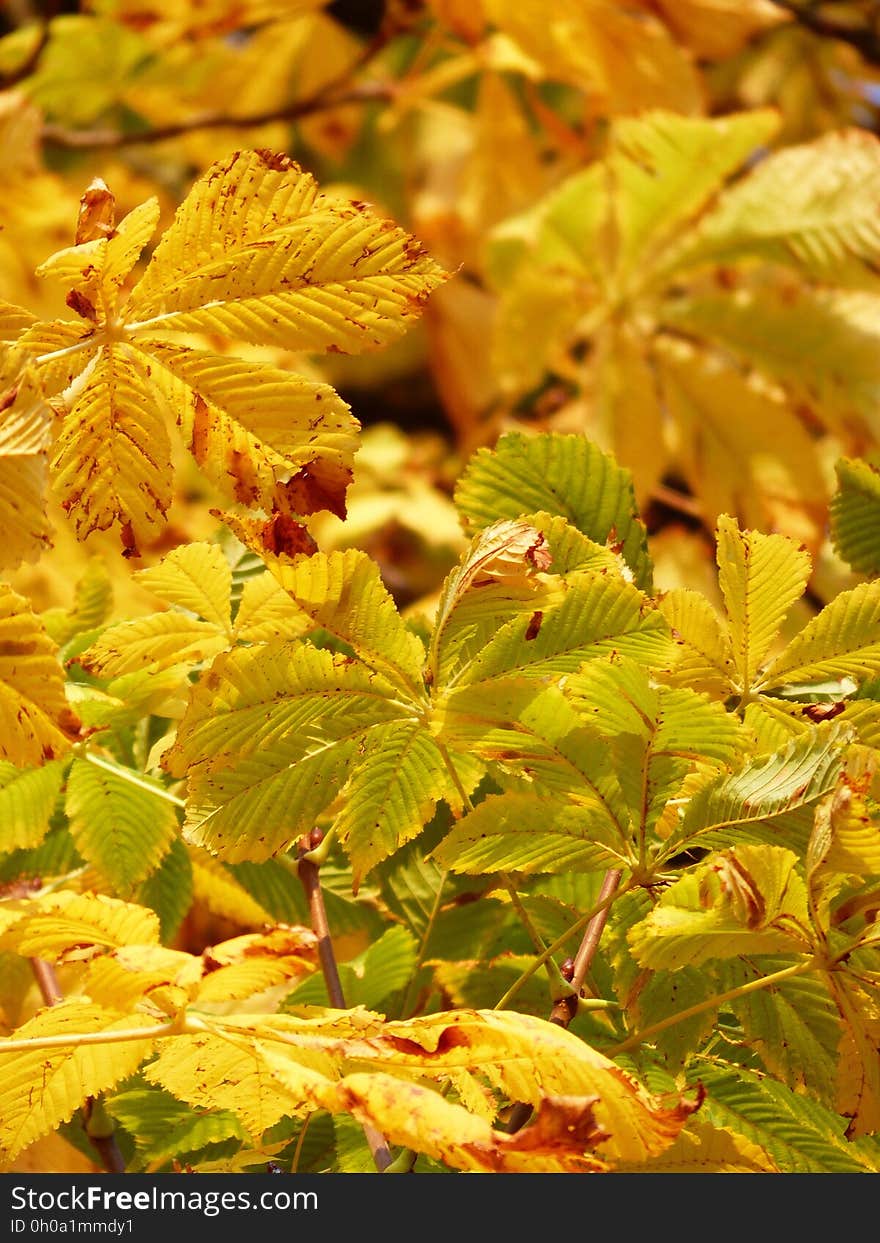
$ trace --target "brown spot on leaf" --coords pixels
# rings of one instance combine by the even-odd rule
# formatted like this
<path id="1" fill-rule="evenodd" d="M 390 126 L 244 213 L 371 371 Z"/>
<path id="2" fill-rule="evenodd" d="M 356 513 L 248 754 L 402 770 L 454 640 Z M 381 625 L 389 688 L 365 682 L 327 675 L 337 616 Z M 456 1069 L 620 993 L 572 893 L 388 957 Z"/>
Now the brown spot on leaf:
<path id="1" fill-rule="evenodd" d="M 540 630 L 543 618 L 543 612 L 539 610 L 533 613 L 529 621 L 524 637 L 526 641 L 534 640 L 537 636 Z"/>
<path id="2" fill-rule="evenodd" d="M 65 300 L 67 306 L 73 310 L 83 318 L 88 320 L 93 323 L 97 321 L 97 312 L 95 307 L 88 297 L 76 289 L 72 289 L 68 293 Z"/>
<path id="3" fill-rule="evenodd" d="M 836 701 L 830 704 L 811 704 L 804 707 L 803 714 L 815 723 L 819 723 L 833 719 L 845 710 L 846 706 L 846 701 Z"/>
<path id="4" fill-rule="evenodd" d="M 263 524 L 259 536 L 263 549 L 275 555 L 293 557 L 304 553 L 310 555 L 317 550 L 317 546 L 305 526 L 286 514 L 277 512 Z"/>

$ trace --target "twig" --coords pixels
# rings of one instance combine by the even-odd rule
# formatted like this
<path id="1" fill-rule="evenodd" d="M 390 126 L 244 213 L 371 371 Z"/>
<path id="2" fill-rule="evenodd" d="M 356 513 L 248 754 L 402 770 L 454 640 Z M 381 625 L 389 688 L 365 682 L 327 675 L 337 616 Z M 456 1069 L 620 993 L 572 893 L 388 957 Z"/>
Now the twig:
<path id="1" fill-rule="evenodd" d="M 298 863 L 298 872 L 309 906 L 312 929 L 318 940 L 318 953 L 331 1006 L 338 1009 L 345 1009 L 346 1005 L 325 909 L 319 874 L 319 864 L 306 856 L 309 851 L 320 845 L 319 829 L 300 841 L 303 854 Z M 383 1173 L 391 1163 L 392 1159 L 386 1138 L 376 1129 L 369 1124 L 363 1124 L 363 1129 L 375 1163 L 378 1170 Z"/>
<path id="2" fill-rule="evenodd" d="M 598 898 L 601 907 L 592 917 L 587 925 L 579 948 L 575 957 L 570 980 L 572 991 L 554 1002 L 548 1021 L 567 1029 L 577 1013 L 577 1005 L 585 979 L 593 960 L 607 920 L 611 904 L 617 891 L 622 874 L 621 869 L 609 869 L 605 874 Z M 533 1112 L 530 1105 L 520 1102 L 513 1109 L 508 1120 L 508 1131 L 513 1134 L 525 1125 Z"/>
<path id="3" fill-rule="evenodd" d="M 198 115 L 182 122 L 140 131 L 125 132 L 114 130 L 72 131 L 49 123 L 42 128 L 42 140 L 48 144 L 69 149 L 120 148 L 142 144 L 150 144 L 180 137 L 198 130 L 225 128 L 250 128 L 281 121 L 291 121 L 344 105 L 392 99 L 395 88 L 391 82 L 366 81 L 343 92 L 321 93 L 279 108 L 247 115 L 232 115 L 213 113 Z"/>
<path id="4" fill-rule="evenodd" d="M 96 1103 L 95 1098 L 89 1097 L 80 1111 L 85 1130 L 90 1142 L 97 1152 L 106 1171 L 112 1174 L 125 1174 L 125 1162 L 111 1127 L 108 1134 L 93 1134 L 90 1125 Z M 44 1002 L 50 1007 L 62 1002 L 63 997 L 54 968 L 47 961 L 33 957 L 30 961 L 32 970 Z"/>
<path id="5" fill-rule="evenodd" d="M 577 1002 L 600 941 L 608 916 L 611 903 L 620 883 L 622 873 L 621 869 L 609 869 L 605 874 L 598 898 L 599 902 L 604 904 L 588 923 L 580 946 L 574 960 L 574 966 L 571 978 L 572 994 L 559 999 L 554 1005 L 550 1017 L 550 1021 L 563 1027 L 568 1027 L 577 1013 Z"/>

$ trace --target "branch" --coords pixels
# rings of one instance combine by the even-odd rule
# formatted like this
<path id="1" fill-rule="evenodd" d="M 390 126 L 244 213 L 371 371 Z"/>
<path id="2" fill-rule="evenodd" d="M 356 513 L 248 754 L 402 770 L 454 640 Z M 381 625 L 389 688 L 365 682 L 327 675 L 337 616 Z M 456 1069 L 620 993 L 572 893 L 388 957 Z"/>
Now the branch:
<path id="1" fill-rule="evenodd" d="M 577 1012 L 577 1004 L 607 920 L 610 908 L 618 888 L 622 874 L 621 869 L 609 869 L 605 874 L 598 898 L 601 907 L 588 923 L 581 944 L 575 957 L 571 979 L 572 993 L 556 1001 L 551 1012 L 550 1021 L 565 1028 L 569 1026 Z"/>
<path id="2" fill-rule="evenodd" d="M 810 8 L 805 8 L 791 0 L 772 0 L 776 7 L 788 13 L 798 25 L 818 36 L 837 40 L 855 48 L 867 62 L 880 66 L 880 32 L 870 27 L 858 28 L 840 25 Z"/>
<path id="3" fill-rule="evenodd" d="M 346 1009 L 346 1004 L 336 961 L 320 883 L 319 864 L 307 856 L 309 852 L 320 846 L 324 835 L 317 829 L 301 840 L 302 855 L 298 863 L 298 872 L 309 906 L 312 929 L 318 939 L 318 953 L 331 1006 L 338 1009 Z M 391 1163 L 392 1159 L 386 1139 L 379 1131 L 365 1122 L 362 1127 L 378 1171 L 383 1173 Z"/>
<path id="4" fill-rule="evenodd" d="M 112 130 L 72 131 L 56 125 L 48 124 L 42 128 L 42 139 L 46 144 L 70 149 L 119 148 L 143 144 L 151 144 L 184 136 L 195 131 L 222 128 L 250 128 L 281 121 L 291 121 L 344 105 L 391 100 L 395 89 L 391 82 L 366 81 L 345 91 L 327 93 L 324 89 L 318 94 L 282 107 L 248 115 L 232 115 L 213 113 L 198 115 L 182 122 L 140 131 L 125 132 Z"/>
<path id="5" fill-rule="evenodd" d="M 605 874 L 598 898 L 598 908 L 587 924 L 582 941 L 574 960 L 570 977 L 572 991 L 556 1000 L 549 1016 L 550 1022 L 567 1029 L 577 1013 L 579 1000 L 585 979 L 594 957 L 622 876 L 621 869 L 609 869 Z M 516 1133 L 527 1123 L 533 1112 L 531 1105 L 521 1102 L 514 1107 L 508 1120 L 508 1133 Z"/>
<path id="6" fill-rule="evenodd" d="M 112 1174 L 125 1173 L 125 1162 L 113 1132 L 113 1123 L 95 1098 L 89 1096 L 80 1111 L 86 1135 L 97 1152 L 106 1171 Z M 54 968 L 47 961 L 33 957 L 30 961 L 33 973 L 44 1002 L 49 1006 L 55 1006 L 64 999 Z"/>

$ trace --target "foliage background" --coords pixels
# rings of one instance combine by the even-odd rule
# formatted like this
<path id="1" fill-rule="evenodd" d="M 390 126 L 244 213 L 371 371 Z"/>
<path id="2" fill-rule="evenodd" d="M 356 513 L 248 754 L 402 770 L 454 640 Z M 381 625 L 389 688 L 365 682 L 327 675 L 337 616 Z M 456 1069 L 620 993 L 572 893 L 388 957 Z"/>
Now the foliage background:
<path id="1" fill-rule="evenodd" d="M 237 150 L 287 152 L 331 194 L 369 204 L 413 234 L 452 277 L 423 292 L 418 321 L 377 353 L 313 352 L 272 342 L 231 346 L 221 330 L 196 328 L 186 342 L 333 386 L 363 426 L 350 489 L 306 519 L 321 552 L 364 549 L 414 632 L 428 636 L 445 581 L 485 521 L 454 491 L 472 455 L 506 433 L 584 435 L 630 471 L 653 565 L 653 592 L 682 633 L 681 589 L 694 589 L 729 618 L 732 648 L 719 679 L 688 666 L 661 683 L 706 694 L 754 732 L 713 757 L 724 770 L 736 768 L 736 744 L 765 756 L 801 736 L 782 719 L 799 692 L 752 673 L 776 659 L 779 677 L 805 671 L 812 726 L 845 711 L 866 751 L 875 744 L 873 717 L 846 699 L 875 700 L 875 613 L 847 646 L 786 663 L 782 652 L 812 617 L 880 570 L 876 471 L 880 345 L 880 27 L 875 4 L 768 0 L 568 0 L 549 23 L 545 4 L 447 1 L 329 4 L 316 0 L 152 6 L 129 0 L 43 6 L 8 0 L 0 48 L 0 148 L 6 191 L 0 204 L 0 298 L 46 321 L 71 318 L 64 286 L 33 274 L 52 252 L 71 245 L 82 191 L 99 176 L 116 195 L 117 220 L 155 194 L 162 235 L 196 178 Z M 187 955 L 274 923 L 308 923 L 307 900 L 282 862 L 244 854 L 226 863 L 177 837 L 179 786 L 159 766 L 183 710 L 180 663 L 150 653 L 151 673 L 171 672 L 152 699 L 117 679 L 137 676 L 113 623 L 152 616 L 179 602 L 157 569 L 168 555 L 209 541 L 234 563 L 229 598 L 236 606 L 259 568 L 243 507 L 178 444 L 166 519 L 127 544 L 117 522 L 83 522 L 61 494 L 22 501 L 24 472 L 44 470 L 45 446 L 0 446 L 0 509 L 11 546 L 6 583 L 28 601 L 72 670 L 74 706 L 91 725 L 126 701 L 107 758 L 173 795 L 161 815 L 104 782 L 138 848 L 128 873 L 116 838 L 113 878 L 87 834 L 94 798 L 78 759 L 65 779 L 65 823 L 45 777 L 43 829 L 11 830 L 1 870 L 15 902 L 28 877 L 59 876 L 62 891 L 101 891 L 157 909 L 164 941 Z M 525 927 L 510 909 L 510 892 L 473 867 L 437 890 L 438 863 L 426 859 L 468 802 L 438 787 L 430 803 L 445 799 L 423 838 L 381 863 L 353 893 L 351 859 L 338 849 L 320 869 L 347 1001 L 400 1018 L 495 1004 L 535 955 L 530 930 L 550 942 L 596 902 L 603 871 L 552 866 L 535 882 L 522 860 L 507 861 L 529 915 Z M 807 991 L 763 1029 L 754 1014 L 724 1013 L 736 1071 L 705 1053 L 697 1074 L 687 1056 L 707 1032 L 699 1022 L 634 1070 L 658 1096 L 702 1080 L 721 1168 L 872 1168 L 875 1141 L 841 1139 L 854 1112 L 852 1085 L 831 1096 L 820 1086 L 842 1056 L 833 1005 Z M 363 1168 L 370 1156 L 359 1127 L 328 1107 L 307 1130 L 284 1111 L 265 1129 L 246 1111 L 181 1094 L 171 1071 L 158 1088 L 115 1080 L 105 1105 L 135 1166 L 245 1169 L 277 1159 L 302 1169 Z M 626 960 L 627 929 L 648 913 L 634 905 L 609 932 L 592 981 L 596 996 L 632 996 L 637 1028 L 662 1020 L 670 1001 Z M 877 1129 L 876 964 L 870 959 L 842 1003 L 861 1011 L 861 1136 Z M 876 874 L 874 789 L 850 755 L 844 779 L 866 797 L 869 840 L 851 848 L 846 884 L 827 899 L 875 916 L 870 880 L 863 900 L 852 876 Z M 63 1108 L 65 1137 L 40 1138 L 16 1160 L 47 1170 L 94 1159 L 86 1115 Z M 19 944 L 2 954 L 5 1029 L 16 1029 L 44 1003 Z M 763 650 L 737 652 L 740 599 L 765 554 Z M 645 952 L 642 967 L 678 970 L 679 1010 L 705 996 L 692 966 Z M 583 1013 L 571 1029 L 602 1048 L 622 1044 L 631 1030 Z M 545 1018 L 556 998 L 536 973 L 520 989 L 517 1009 Z M 198 671 L 221 649 L 202 615 L 188 668 Z M 826 796 L 813 733 L 804 745 L 811 801 Z M 774 966 L 737 957 L 718 993 Z M 65 946 L 57 969 L 66 993 L 81 988 L 81 965 Z M 328 1001 L 315 974 L 290 994 L 292 1006 Z M 792 1133 L 765 1135 L 762 1112 L 793 1109 Z M 743 574 L 718 585 L 717 539 Z M 548 475 L 564 516 L 572 518 L 572 486 Z M 188 1147 L 169 1150 L 164 1133 L 187 1119 Z M 787 1030 L 791 1012 L 814 1005 L 808 1033 Z M 233 509 L 243 523 L 237 543 L 215 513 Z M 586 530 L 616 554 L 622 529 Z M 493 493 L 497 519 L 551 507 L 517 503 L 509 513 Z M 792 545 L 740 536 L 740 527 L 791 537 Z M 723 1129 L 740 1107 L 748 1121 L 730 1134 Z M 655 667 L 638 644 L 624 654 Z M 479 1117 L 470 1089 L 452 1085 Z M 811 1055 L 800 1081 L 793 1062 Z"/>

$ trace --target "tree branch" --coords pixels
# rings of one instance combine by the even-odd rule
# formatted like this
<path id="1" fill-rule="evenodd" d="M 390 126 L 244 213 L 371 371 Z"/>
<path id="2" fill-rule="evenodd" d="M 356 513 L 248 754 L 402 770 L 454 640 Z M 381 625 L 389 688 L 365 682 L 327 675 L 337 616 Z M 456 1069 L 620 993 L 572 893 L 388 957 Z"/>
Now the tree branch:
<path id="1" fill-rule="evenodd" d="M 345 1009 L 346 1005 L 328 923 L 319 876 L 319 864 L 307 857 L 309 852 L 319 845 L 323 837 L 319 830 L 314 830 L 312 834 L 302 839 L 300 845 L 302 856 L 298 862 L 298 872 L 309 906 L 312 929 L 318 939 L 318 953 L 331 1006 L 338 1009 Z M 386 1138 L 376 1129 L 369 1124 L 362 1124 L 365 1135 L 377 1169 L 383 1173 L 391 1163 L 392 1159 Z"/>
<path id="2" fill-rule="evenodd" d="M 570 979 L 572 992 L 560 998 L 554 1003 L 549 1018 L 550 1022 L 567 1029 L 577 1013 L 579 999 L 588 972 L 599 944 L 622 874 L 621 869 L 610 869 L 606 872 L 598 897 L 599 908 L 589 921 L 573 963 Z M 508 1132 L 514 1133 L 522 1128 L 528 1121 L 533 1111 L 530 1105 L 520 1101 L 511 1112 L 508 1122 Z"/>
<path id="3" fill-rule="evenodd" d="M 89 1097 L 80 1111 L 84 1127 L 90 1142 L 97 1152 L 106 1171 L 112 1174 L 125 1173 L 125 1162 L 113 1132 L 112 1120 L 105 1116 L 101 1117 L 99 1129 L 94 1126 L 95 1113 L 104 1114 L 95 1098 Z M 50 1007 L 62 1001 L 63 997 L 54 968 L 47 961 L 33 957 L 30 961 L 33 973 L 44 1002 Z"/>
<path id="4" fill-rule="evenodd" d="M 42 128 L 42 140 L 49 145 L 71 149 L 120 148 L 169 140 L 202 130 L 224 128 L 250 128 L 281 121 L 290 121 L 348 104 L 359 104 L 392 99 L 395 88 L 391 82 L 366 81 L 345 91 L 318 94 L 282 107 L 248 115 L 233 115 L 214 113 L 198 115 L 182 122 L 140 131 L 125 132 L 112 130 L 73 131 L 49 123 Z"/>

